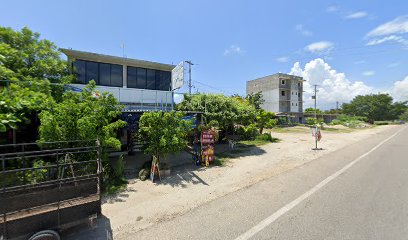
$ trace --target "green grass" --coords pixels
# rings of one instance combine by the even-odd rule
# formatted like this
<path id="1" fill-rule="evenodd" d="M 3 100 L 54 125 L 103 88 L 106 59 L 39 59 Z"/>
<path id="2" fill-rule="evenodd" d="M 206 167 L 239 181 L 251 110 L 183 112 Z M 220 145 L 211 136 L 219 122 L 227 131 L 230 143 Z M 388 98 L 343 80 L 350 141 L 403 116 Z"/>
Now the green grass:
<path id="1" fill-rule="evenodd" d="M 103 184 L 102 191 L 102 195 L 105 196 L 114 194 L 124 190 L 126 187 L 128 183 L 128 181 L 124 178 L 116 178 L 118 179 L 113 179 L 105 180 L 105 182 Z"/>

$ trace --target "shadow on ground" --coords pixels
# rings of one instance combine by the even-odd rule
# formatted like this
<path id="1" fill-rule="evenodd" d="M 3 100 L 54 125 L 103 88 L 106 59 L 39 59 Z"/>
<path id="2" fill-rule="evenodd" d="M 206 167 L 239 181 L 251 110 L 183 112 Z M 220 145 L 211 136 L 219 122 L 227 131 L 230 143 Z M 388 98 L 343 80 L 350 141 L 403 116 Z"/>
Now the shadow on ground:
<path id="1" fill-rule="evenodd" d="M 125 202 L 129 195 L 128 193 L 132 192 L 136 192 L 138 191 L 134 189 L 128 187 L 124 189 L 117 192 L 113 194 L 107 195 L 102 197 L 102 204 L 109 203 L 121 202 Z"/>
<path id="2" fill-rule="evenodd" d="M 181 186 L 182 188 L 186 188 L 188 184 L 197 184 L 210 185 L 207 183 L 196 174 L 196 172 L 205 171 L 208 169 L 208 167 L 203 166 L 196 166 L 192 163 L 190 164 L 186 164 L 172 168 L 171 176 L 162 179 L 161 181 L 157 179 L 155 182 L 158 185 L 169 185 L 175 187 Z M 216 167 L 225 166 L 228 158 L 233 158 L 249 156 L 255 156 L 264 154 L 266 152 L 258 146 L 249 144 L 237 144 L 235 149 L 216 154 L 214 162 L 209 167 Z"/>
<path id="3" fill-rule="evenodd" d="M 92 228 L 86 224 L 80 225 L 71 229 L 67 230 L 61 234 L 61 239 L 68 240 L 86 240 L 90 239 L 107 240 L 112 240 L 113 238 L 112 233 L 111 224 L 109 219 L 103 215 L 102 215 L 97 218 L 96 226 L 92 227 Z"/>

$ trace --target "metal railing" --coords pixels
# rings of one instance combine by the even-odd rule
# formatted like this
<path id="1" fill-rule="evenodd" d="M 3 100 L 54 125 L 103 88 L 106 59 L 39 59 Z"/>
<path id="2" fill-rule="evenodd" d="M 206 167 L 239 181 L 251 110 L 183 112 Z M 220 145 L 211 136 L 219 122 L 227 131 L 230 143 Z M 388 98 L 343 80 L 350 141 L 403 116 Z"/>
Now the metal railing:
<path id="1" fill-rule="evenodd" d="M 14 224 L 15 221 L 19 220 L 23 222 L 33 216 L 42 216 L 48 212 L 56 212 L 57 216 L 55 220 L 55 225 L 51 228 L 59 228 L 62 223 L 66 223 L 66 220 L 62 219 L 60 213 L 60 209 L 64 208 L 66 212 L 66 206 L 73 207 L 68 202 L 80 199 L 95 199 L 86 201 L 89 203 L 97 201 L 100 209 L 100 191 L 102 167 L 100 155 L 100 148 L 99 141 L 92 140 L 86 141 L 79 141 L 70 141 L 12 144 L 0 145 L 0 161 L 1 165 L 0 178 L 1 195 L 0 198 L 0 210 L 1 218 L 0 223 L 2 236 L 6 237 L 13 237 L 12 233 L 19 232 L 16 228 L 25 227 Z M 14 222 L 8 227 L 8 221 Z"/>

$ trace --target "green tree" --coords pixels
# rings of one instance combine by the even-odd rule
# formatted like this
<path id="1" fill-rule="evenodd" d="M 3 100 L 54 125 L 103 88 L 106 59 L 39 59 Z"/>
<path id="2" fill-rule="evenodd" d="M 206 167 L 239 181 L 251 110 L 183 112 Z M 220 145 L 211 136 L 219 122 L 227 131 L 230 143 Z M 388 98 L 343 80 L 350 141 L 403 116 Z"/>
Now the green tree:
<path id="1" fill-rule="evenodd" d="M 121 143 L 116 137 L 118 130 L 126 126 L 126 122 L 117 119 L 121 113 L 121 107 L 111 93 L 101 93 L 95 90 L 95 82 L 91 81 L 80 93 L 70 91 L 63 94 L 61 103 L 55 103 L 48 109 L 42 111 L 39 115 L 41 124 L 39 128 L 40 137 L 39 142 L 61 141 L 80 140 L 89 140 L 98 139 L 104 151 L 108 146 L 120 150 Z"/>
<path id="2" fill-rule="evenodd" d="M 400 109 L 400 104 L 394 105 L 393 102 L 393 98 L 389 94 L 385 94 L 379 93 L 380 94 L 360 95 L 355 97 L 350 103 L 342 104 L 343 113 L 348 115 L 355 116 L 361 116 L 366 117 L 369 122 L 372 123 L 376 121 L 392 120 L 397 118 L 396 113 L 400 112 L 399 107 Z"/>
<path id="3" fill-rule="evenodd" d="M 303 111 L 306 113 L 310 114 L 314 114 L 315 112 L 315 108 L 310 107 L 308 108 L 307 108 Z M 316 113 L 318 114 L 322 114 L 323 113 L 320 109 L 316 109 Z"/>
<path id="4" fill-rule="evenodd" d="M 37 112 L 47 108 L 54 103 L 54 101 L 50 94 L 50 85 L 42 82 L 31 82 L 30 86 L 24 87 L 23 83 L 17 84 L 10 84 L 9 87 L 0 89 L 0 132 L 5 132 L 8 128 L 16 129 L 18 124 L 28 124 L 31 120 L 27 117 L 33 112 Z"/>
<path id="5" fill-rule="evenodd" d="M 402 114 L 408 110 L 408 101 L 404 101 L 406 102 L 397 102 L 393 103 L 391 112 L 392 120 L 399 119 Z"/>
<path id="6" fill-rule="evenodd" d="M 145 153 L 153 156 L 159 164 L 161 158 L 166 156 L 167 154 L 182 151 L 187 145 L 187 135 L 192 125 L 192 121 L 183 120 L 184 115 L 179 112 L 163 112 L 147 112 L 142 115 L 139 122 L 139 140 L 144 143 L 144 151 Z"/>
<path id="7" fill-rule="evenodd" d="M 233 97 L 228 97 L 221 94 L 196 94 L 194 95 L 185 95 L 183 102 L 182 102 L 176 106 L 176 109 L 182 111 L 190 111 L 205 112 L 206 122 L 210 122 L 213 120 L 217 121 L 221 130 L 227 131 L 232 129 L 235 124 L 247 125 L 255 121 L 256 115 L 257 114 L 254 106 L 253 106 L 245 99 Z"/>
<path id="8" fill-rule="evenodd" d="M 69 74 L 67 63 L 60 58 L 60 53 L 56 45 L 48 40 L 40 39 L 40 33 L 35 33 L 26 27 L 19 31 L 15 31 L 10 28 L 0 27 L 0 131 L 3 132 L 10 128 L 17 128 L 17 124 L 28 124 L 30 119 L 26 117 L 50 106 L 52 101 L 61 99 L 63 88 L 61 84 L 70 82 L 74 76 Z M 57 83 L 52 86 L 51 83 Z"/>
<path id="9" fill-rule="evenodd" d="M 40 34 L 33 32 L 26 27 L 22 28 L 21 31 L 15 31 L 10 28 L 0 27 L 0 78 L 3 80 L 15 80 L 19 81 L 46 80 L 57 83 L 65 82 L 69 82 L 72 78 L 69 73 L 66 61 L 62 60 L 60 56 L 61 54 L 56 45 L 50 41 L 45 39 L 40 39 Z"/>
<path id="10" fill-rule="evenodd" d="M 400 115 L 400 120 L 407 121 L 408 121 L 408 108 L 405 112 Z"/>
<path id="11" fill-rule="evenodd" d="M 262 105 L 265 101 L 263 97 L 261 90 L 260 92 L 254 93 L 249 93 L 246 97 L 246 98 L 250 104 L 254 106 L 256 110 L 260 110 Z"/>
<path id="12" fill-rule="evenodd" d="M 278 120 L 273 118 L 275 117 L 275 114 L 273 112 L 269 112 L 262 110 L 260 110 L 256 119 L 257 123 L 260 133 L 261 134 L 263 133 L 263 129 L 266 128 L 272 128 L 277 125 Z"/>

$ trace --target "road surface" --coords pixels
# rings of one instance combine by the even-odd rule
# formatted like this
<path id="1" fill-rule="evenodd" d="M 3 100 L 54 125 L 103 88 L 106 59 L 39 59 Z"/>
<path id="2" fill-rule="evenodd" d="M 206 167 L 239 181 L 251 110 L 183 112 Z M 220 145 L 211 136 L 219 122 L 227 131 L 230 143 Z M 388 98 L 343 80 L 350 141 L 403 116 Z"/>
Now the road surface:
<path id="1" fill-rule="evenodd" d="M 298 168 L 210 202 L 184 215 L 127 236 L 120 239 L 408 239 L 408 126 L 401 126 L 378 134 L 370 139 L 329 154 Z"/>

